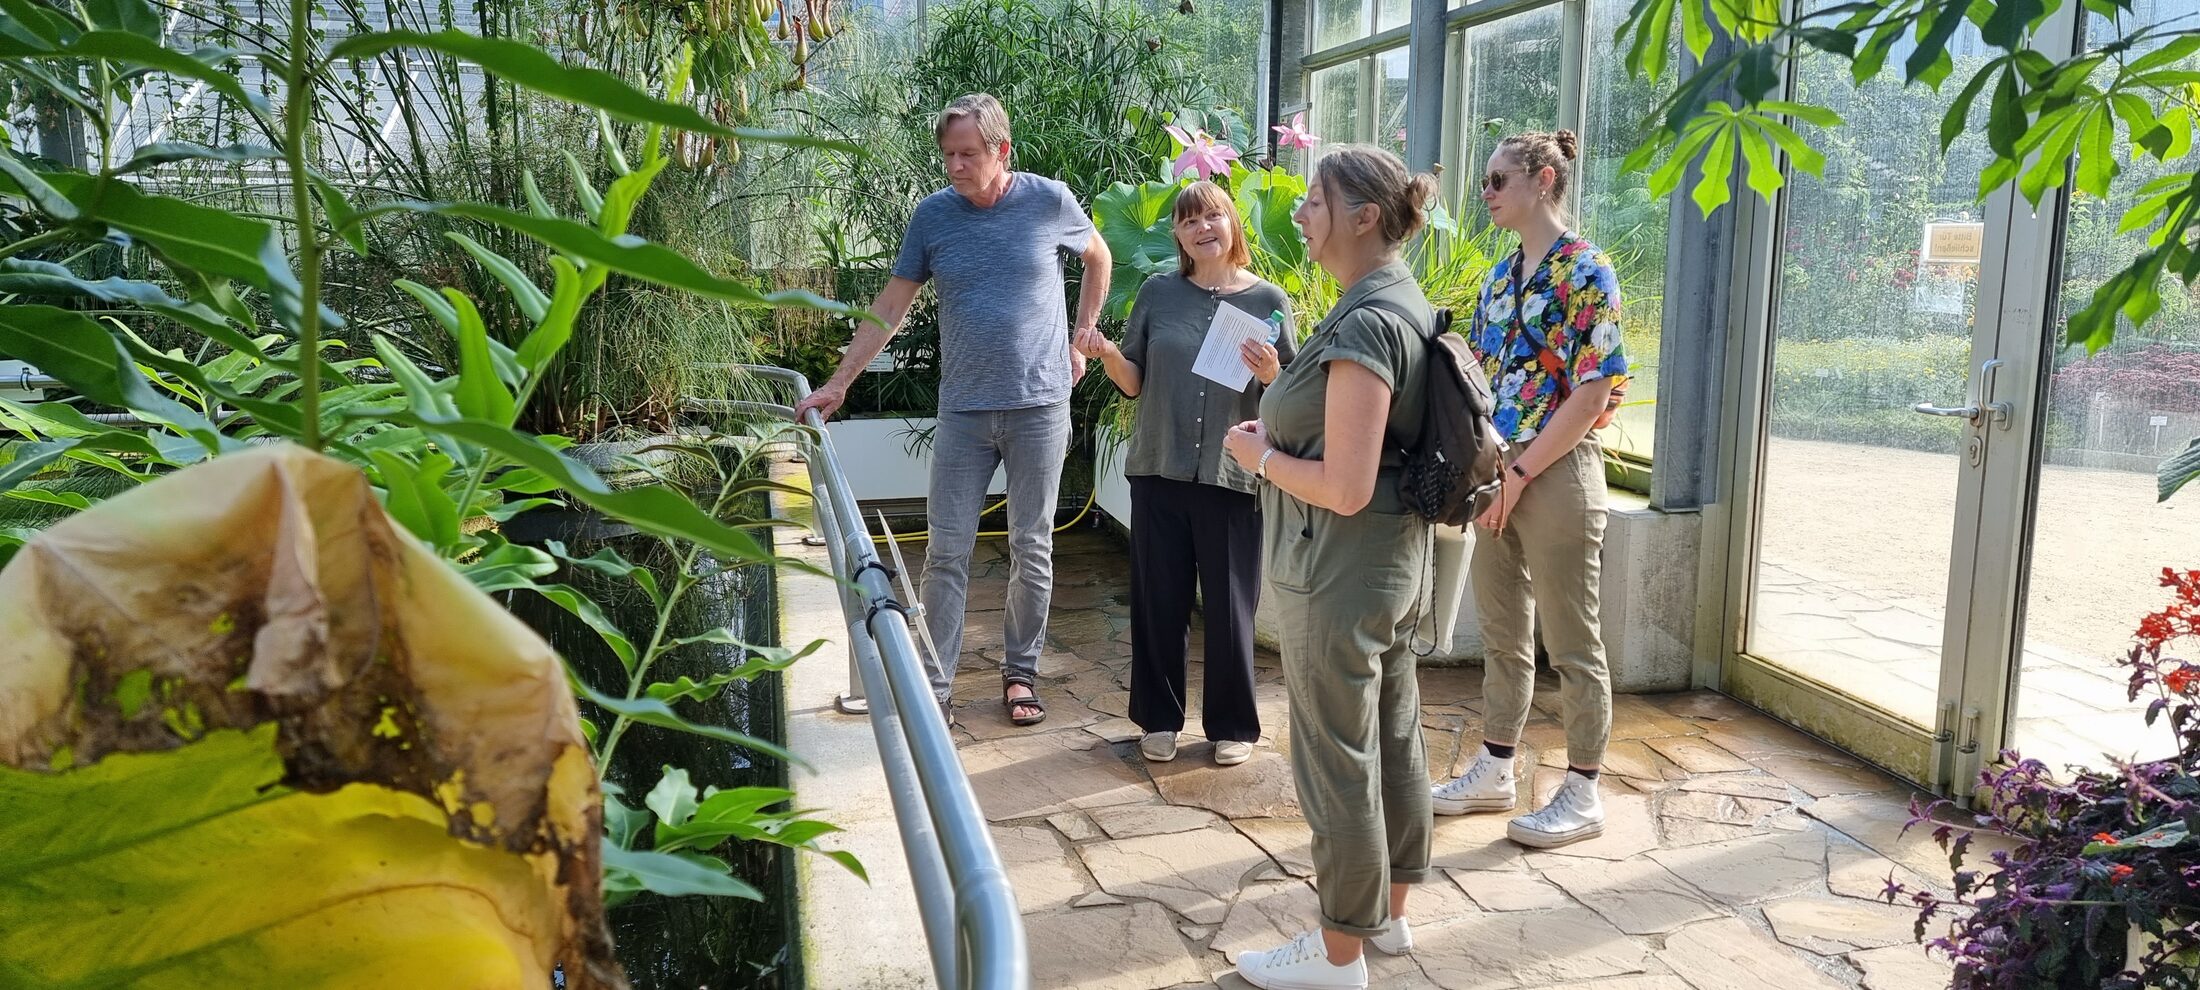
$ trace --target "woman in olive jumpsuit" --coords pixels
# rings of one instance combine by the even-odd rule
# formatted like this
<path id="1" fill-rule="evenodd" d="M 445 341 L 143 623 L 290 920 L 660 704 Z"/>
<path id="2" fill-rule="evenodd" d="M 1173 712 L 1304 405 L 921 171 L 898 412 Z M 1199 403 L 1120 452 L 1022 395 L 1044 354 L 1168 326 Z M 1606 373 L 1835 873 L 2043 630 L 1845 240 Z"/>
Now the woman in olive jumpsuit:
<path id="1" fill-rule="evenodd" d="M 1290 702 L 1294 780 L 1310 830 L 1321 926 L 1272 951 L 1240 954 L 1237 971 L 1256 987 L 1319 990 L 1367 986 L 1363 940 L 1392 955 L 1411 950 L 1404 903 L 1409 885 L 1428 879 L 1432 817 L 1411 640 L 1431 528 L 1401 504 L 1397 477 L 1403 450 L 1417 442 L 1426 396 L 1424 369 L 1435 314 L 1397 252 L 1420 227 L 1435 184 L 1428 175 L 1410 175 L 1396 157 L 1375 148 L 1348 146 L 1332 150 L 1317 164 L 1305 202 L 1295 216 L 1313 258 L 1343 286 L 1342 297 L 1260 402 L 1261 420 L 1239 425 L 1225 440 L 1232 457 L 1267 483 L 1261 490 L 1266 574 L 1281 624 L 1282 656 Z"/>

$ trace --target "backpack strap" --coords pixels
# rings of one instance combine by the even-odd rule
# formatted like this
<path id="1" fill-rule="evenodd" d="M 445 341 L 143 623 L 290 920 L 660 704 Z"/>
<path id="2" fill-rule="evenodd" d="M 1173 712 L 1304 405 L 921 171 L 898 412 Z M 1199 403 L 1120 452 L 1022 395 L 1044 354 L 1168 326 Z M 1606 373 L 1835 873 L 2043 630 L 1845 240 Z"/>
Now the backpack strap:
<path id="1" fill-rule="evenodd" d="M 1553 350 L 1548 344 L 1529 335 L 1529 339 L 1533 340 L 1537 345 L 1537 357 L 1540 365 L 1557 383 L 1559 391 L 1559 400 L 1562 404 L 1569 398 L 1573 389 L 1571 377 Z"/>
<path id="2" fill-rule="evenodd" d="M 1434 628 L 1435 607 L 1433 579 L 1434 529 L 1431 525 L 1425 536 L 1423 573 L 1418 576 L 1419 589 L 1415 603 L 1416 613 L 1413 627 L 1409 634 L 1409 648 L 1417 658 L 1428 658 L 1435 652 L 1436 636 L 1444 631 Z M 1433 307 L 1432 333 L 1422 338 L 1424 345 L 1433 349 L 1436 341 L 1449 332 L 1454 316 L 1449 308 Z M 1362 300 L 1361 305 L 1391 313 L 1411 326 L 1413 318 L 1400 307 L 1376 300 Z M 1426 650 L 1422 648 L 1422 630 L 1425 625 L 1429 630 Z M 1400 454 L 1410 453 L 1401 449 Z"/>
<path id="3" fill-rule="evenodd" d="M 1525 270 L 1524 249 L 1516 249 L 1510 281 L 1514 303 L 1513 312 L 1516 333 L 1508 336 L 1507 352 L 1511 350 L 1514 341 L 1524 337 L 1534 345 L 1539 366 L 1557 383 L 1560 404 L 1568 399 L 1573 389 L 1571 377 L 1563 363 L 1545 338 L 1529 332 L 1522 304 L 1527 283 L 1543 268 L 1540 263 L 1533 272 Z"/>
<path id="4" fill-rule="evenodd" d="M 1453 320 L 1453 312 L 1448 308 L 1432 307 L 1433 318 L 1430 333 L 1421 338 L 1425 344 L 1449 331 Z M 1358 303 L 1355 308 L 1364 307 L 1388 313 L 1404 321 L 1409 327 L 1413 327 L 1413 317 L 1401 307 L 1382 301 L 1367 299 Z"/>

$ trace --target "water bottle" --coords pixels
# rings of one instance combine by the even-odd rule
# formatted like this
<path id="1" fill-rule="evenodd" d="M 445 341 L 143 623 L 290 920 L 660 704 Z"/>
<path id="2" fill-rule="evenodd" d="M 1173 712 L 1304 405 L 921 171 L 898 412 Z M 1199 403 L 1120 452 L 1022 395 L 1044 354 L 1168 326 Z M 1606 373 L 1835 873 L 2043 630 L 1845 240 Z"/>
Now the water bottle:
<path id="1" fill-rule="evenodd" d="M 1284 323 L 1284 317 L 1280 310 L 1275 310 L 1266 321 L 1269 327 L 1266 342 L 1272 346 L 1277 343 Z"/>

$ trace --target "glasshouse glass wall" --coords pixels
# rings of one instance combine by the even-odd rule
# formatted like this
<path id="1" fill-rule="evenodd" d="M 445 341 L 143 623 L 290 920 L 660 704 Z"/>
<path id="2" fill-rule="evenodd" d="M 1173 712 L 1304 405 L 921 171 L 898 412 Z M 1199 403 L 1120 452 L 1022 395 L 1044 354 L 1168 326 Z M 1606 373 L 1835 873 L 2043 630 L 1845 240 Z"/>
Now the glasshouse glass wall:
<path id="1" fill-rule="evenodd" d="M 2162 310 L 2142 328 L 2123 327 L 2110 347 L 2090 355 L 2082 348 L 2055 349 L 2044 396 L 2046 419 L 2035 511 L 2013 743 L 2051 765 L 2095 759 L 2103 751 L 2120 758 L 2156 758 L 2177 752 L 2167 735 L 2136 716 L 2149 697 L 2130 698 L 2125 672 L 2114 665 L 2132 646 L 2123 630 L 2158 599 L 2164 569 L 2191 567 L 2190 550 L 2200 546 L 2200 515 L 2157 497 L 2154 474 L 2159 464 L 2200 432 L 2200 297 L 2166 274 L 2161 283 Z M 2105 280 L 2146 248 L 2146 232 L 2118 233 L 2119 219 L 2142 198 L 2139 191 L 2173 169 L 2134 149 L 2119 134 L 2115 158 L 2127 164 L 2106 200 L 2080 196 L 2071 202 L 2062 225 L 2063 257 L 2060 281 L 2048 288 L 2057 336 Z M 2124 19 L 2093 16 L 2088 22 L 2087 43 L 2097 49 L 2127 35 L 2131 29 L 2195 11 L 2193 0 L 2142 2 Z M 2200 71 L 2200 58 L 2188 58 L 2175 69 Z M 2140 52 L 2160 47 L 2156 40 L 2139 43 Z"/>

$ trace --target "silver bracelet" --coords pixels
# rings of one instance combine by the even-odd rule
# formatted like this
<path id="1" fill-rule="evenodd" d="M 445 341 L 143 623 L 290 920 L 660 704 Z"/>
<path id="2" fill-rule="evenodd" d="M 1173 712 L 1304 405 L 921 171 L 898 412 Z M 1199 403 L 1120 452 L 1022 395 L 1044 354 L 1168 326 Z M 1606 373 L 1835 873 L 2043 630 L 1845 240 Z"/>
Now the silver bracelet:
<path id="1" fill-rule="evenodd" d="M 1277 449 L 1271 445 L 1262 455 L 1257 463 L 1255 472 L 1257 477 L 1266 480 L 1265 468 L 1270 457 L 1277 453 Z"/>

